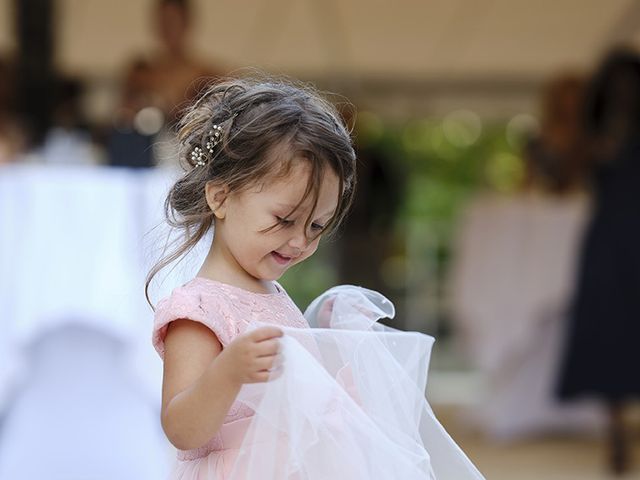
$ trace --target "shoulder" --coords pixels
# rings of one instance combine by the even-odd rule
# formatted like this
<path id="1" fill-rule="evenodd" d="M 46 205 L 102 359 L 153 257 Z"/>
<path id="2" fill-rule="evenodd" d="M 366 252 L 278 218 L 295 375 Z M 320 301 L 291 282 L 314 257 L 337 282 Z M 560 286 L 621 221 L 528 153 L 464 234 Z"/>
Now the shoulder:
<path id="1" fill-rule="evenodd" d="M 221 303 L 220 299 L 216 299 L 215 296 L 207 295 L 208 293 L 198 281 L 194 279 L 181 286 L 174 289 L 171 294 L 160 301 L 157 305 L 155 311 L 155 316 L 156 320 L 162 320 L 165 316 L 186 315 L 179 318 L 189 318 L 202 316 L 208 308 L 210 304 Z"/>
<path id="2" fill-rule="evenodd" d="M 155 311 L 152 343 L 160 356 L 164 357 L 164 340 L 166 336 L 168 325 L 174 320 L 189 320 L 200 323 L 214 332 L 223 346 L 227 345 L 235 335 L 237 329 L 232 319 L 233 315 L 231 301 L 223 291 L 203 282 L 196 278 L 177 288 L 170 295 L 159 302 Z"/>

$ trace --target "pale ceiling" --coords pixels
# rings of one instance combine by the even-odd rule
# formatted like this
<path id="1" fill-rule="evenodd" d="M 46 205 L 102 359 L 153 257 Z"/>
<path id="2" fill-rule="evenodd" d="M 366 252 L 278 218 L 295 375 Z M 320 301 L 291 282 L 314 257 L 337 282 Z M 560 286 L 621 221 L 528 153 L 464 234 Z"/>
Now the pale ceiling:
<path id="1" fill-rule="evenodd" d="M 208 62 L 233 67 L 255 66 L 273 72 L 291 74 L 313 79 L 342 79 L 350 85 L 362 84 L 366 90 L 419 92 L 425 84 L 430 92 L 440 92 L 440 97 L 458 98 L 475 89 L 488 92 L 495 90 L 531 91 L 531 86 L 559 70 L 572 69 L 589 69 L 608 46 L 623 40 L 640 46 L 640 2 L 636 0 L 428 0 L 193 0 L 197 16 L 193 34 L 193 51 Z M 58 0 L 58 63 L 64 70 L 93 78 L 114 79 L 119 77 L 128 60 L 138 53 L 152 50 L 155 46 L 150 16 L 155 0 Z M 0 0 L 0 51 L 12 49 L 10 5 L 13 0 Z"/>
<path id="2" fill-rule="evenodd" d="M 434 77 L 529 75 L 540 76 L 565 66 L 588 67 L 608 44 L 619 39 L 639 41 L 640 6 L 636 0 L 401 0 L 193 0 L 198 15 L 193 34 L 194 48 L 201 56 L 236 66 L 249 65 L 307 75 L 342 73 Z M 58 0 L 58 32 L 59 64 L 70 70 L 104 74 L 120 68 L 134 53 L 152 48 L 154 42 L 149 17 L 154 0 Z M 0 0 L 0 48 L 11 48 L 10 0 Z"/>

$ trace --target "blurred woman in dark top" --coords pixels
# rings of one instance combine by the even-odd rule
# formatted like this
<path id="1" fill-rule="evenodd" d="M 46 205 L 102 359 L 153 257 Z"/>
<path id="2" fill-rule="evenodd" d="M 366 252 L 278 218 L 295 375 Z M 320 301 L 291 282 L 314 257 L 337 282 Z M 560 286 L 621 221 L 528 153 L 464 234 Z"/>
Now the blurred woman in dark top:
<path id="1" fill-rule="evenodd" d="M 638 341 L 640 337 L 640 57 L 631 50 L 617 50 L 607 57 L 591 82 L 587 93 L 586 118 L 587 145 L 594 164 L 593 186 L 595 199 L 593 216 L 585 234 L 564 359 L 559 380 L 559 396 L 563 399 L 590 396 L 604 400 L 609 406 L 611 422 L 611 468 L 618 473 L 625 471 L 627 463 L 625 435 L 622 419 L 624 403 L 640 394 L 640 376 L 637 371 L 640 360 Z"/>

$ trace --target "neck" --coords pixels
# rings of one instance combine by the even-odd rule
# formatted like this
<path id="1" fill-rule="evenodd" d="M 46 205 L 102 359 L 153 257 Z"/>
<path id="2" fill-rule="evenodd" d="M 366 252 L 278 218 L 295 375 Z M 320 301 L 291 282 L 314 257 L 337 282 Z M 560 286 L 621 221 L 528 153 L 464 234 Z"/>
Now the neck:
<path id="1" fill-rule="evenodd" d="M 196 276 L 207 278 L 235 286 L 240 288 L 258 293 L 273 293 L 278 290 L 273 283 L 269 281 L 261 280 L 250 275 L 237 262 L 228 249 L 223 246 L 221 241 L 217 242 L 214 240 L 202 265 Z"/>

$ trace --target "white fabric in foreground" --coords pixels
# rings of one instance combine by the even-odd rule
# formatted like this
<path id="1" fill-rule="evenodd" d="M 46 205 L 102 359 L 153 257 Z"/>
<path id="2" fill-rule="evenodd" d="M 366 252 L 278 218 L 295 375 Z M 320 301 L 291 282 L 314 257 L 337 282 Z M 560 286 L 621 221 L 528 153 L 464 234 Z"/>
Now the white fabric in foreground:
<path id="1" fill-rule="evenodd" d="M 434 338 L 415 332 L 401 332 L 377 323 L 380 318 L 394 316 L 393 304 L 376 292 L 352 286 L 340 286 L 329 290 L 311 304 L 305 315 L 312 326 L 330 328 L 286 329 L 281 344 L 284 365 L 280 376 L 266 383 L 245 385 L 237 398 L 256 411 L 243 440 L 230 479 L 293 480 L 347 479 L 352 480 L 401 479 L 405 480 L 422 479 L 452 480 L 483 479 L 481 475 L 438 422 L 424 396 L 429 358 Z"/>

